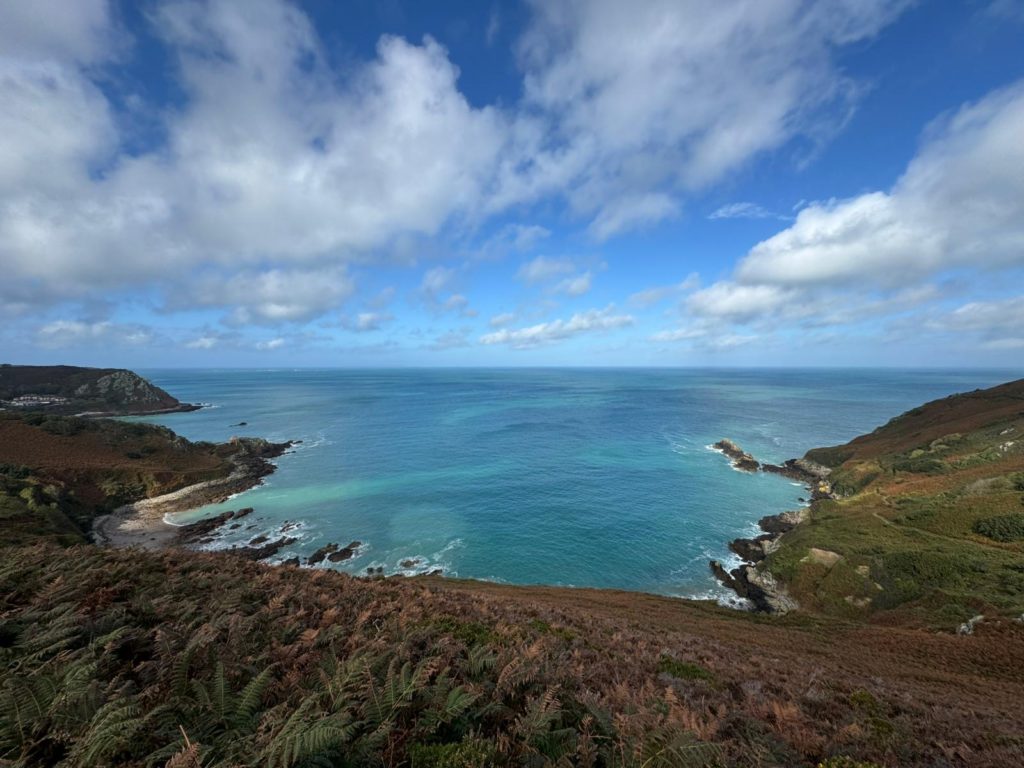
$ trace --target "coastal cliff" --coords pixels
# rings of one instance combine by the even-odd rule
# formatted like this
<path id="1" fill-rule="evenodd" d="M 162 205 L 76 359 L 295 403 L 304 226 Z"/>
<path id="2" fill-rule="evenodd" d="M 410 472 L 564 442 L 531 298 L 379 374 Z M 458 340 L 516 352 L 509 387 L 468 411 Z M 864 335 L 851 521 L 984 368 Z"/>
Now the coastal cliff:
<path id="1" fill-rule="evenodd" d="M 750 561 L 743 575 L 748 593 L 785 594 L 800 605 L 796 614 L 766 617 L 701 602 L 610 590 L 525 587 L 437 577 L 361 579 L 327 569 L 256 563 L 280 538 L 220 553 L 86 544 L 97 514 L 132 520 L 221 497 L 235 480 L 256 481 L 286 445 L 242 437 L 226 444 L 192 443 L 159 426 L 31 413 L 0 413 L 0 723 L 0 764 L 82 767 L 96 765 L 360 765 L 443 766 L 538 765 L 862 768 L 903 765 L 999 767 L 1024 763 L 1017 704 L 1024 696 L 1024 626 L 1012 612 L 1019 603 L 1021 540 L 1015 526 L 1024 485 L 1018 436 L 1024 427 L 1024 381 L 1003 393 L 954 405 L 946 414 L 960 431 L 948 434 L 930 406 L 896 420 L 871 439 L 807 453 L 807 461 L 766 466 L 735 447 L 747 471 L 780 473 L 842 489 L 842 497 L 813 499 L 810 509 L 763 518 L 764 536 L 732 543 Z M 222 525 L 244 525 L 260 511 L 244 507 L 197 524 L 184 535 L 191 546 Z M 850 570 L 874 583 L 871 603 L 846 602 Z M 344 548 L 328 542 L 312 558 L 341 561 L 361 545 L 355 541 Z M 943 581 L 948 557 L 960 556 L 958 581 Z M 841 620 L 827 596 L 839 595 Z M 898 610 L 883 608 L 882 593 Z"/>
<path id="2" fill-rule="evenodd" d="M 715 446 L 746 471 L 777 471 L 808 484 L 811 505 L 805 510 L 761 519 L 762 536 L 732 541 L 730 548 L 746 562 L 729 572 L 717 562 L 710 566 L 722 582 L 766 612 L 785 612 L 794 608 L 846 617 L 875 617 L 930 626 L 962 626 L 972 632 L 979 619 L 1021 616 L 1024 608 L 1024 379 L 989 389 L 955 395 L 922 405 L 843 445 L 810 450 L 802 459 L 787 462 L 781 467 L 761 464 L 729 440 Z"/>
<path id="3" fill-rule="evenodd" d="M 0 412 L 0 513 L 4 526 L 2 542 L 8 544 L 48 539 L 69 545 L 91 540 L 123 546 L 165 546 L 175 542 L 177 528 L 162 523 L 163 514 L 215 502 L 254 486 L 275 469 L 271 461 L 290 447 L 290 443 L 272 443 L 260 438 L 235 438 L 224 444 L 190 442 L 164 427 L 105 419 L 89 419 L 40 413 Z"/>
<path id="4" fill-rule="evenodd" d="M 0 366 L 0 410 L 20 412 L 37 411 L 59 414 L 78 414 L 94 416 L 139 415 L 166 413 L 196 410 L 201 406 L 181 402 L 162 389 L 131 371 L 120 369 L 87 368 L 70 366 L 28 366 L 5 364 Z"/>

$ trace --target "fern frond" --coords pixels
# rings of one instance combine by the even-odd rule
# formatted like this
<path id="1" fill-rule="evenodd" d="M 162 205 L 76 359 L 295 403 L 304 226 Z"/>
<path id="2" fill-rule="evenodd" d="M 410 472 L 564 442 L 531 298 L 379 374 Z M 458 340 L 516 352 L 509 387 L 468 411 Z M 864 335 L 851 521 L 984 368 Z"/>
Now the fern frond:
<path id="1" fill-rule="evenodd" d="M 236 724 L 244 723 L 250 721 L 258 710 L 264 693 L 270 682 L 272 669 L 268 667 L 251 680 L 247 684 L 239 694 L 232 718 Z"/>

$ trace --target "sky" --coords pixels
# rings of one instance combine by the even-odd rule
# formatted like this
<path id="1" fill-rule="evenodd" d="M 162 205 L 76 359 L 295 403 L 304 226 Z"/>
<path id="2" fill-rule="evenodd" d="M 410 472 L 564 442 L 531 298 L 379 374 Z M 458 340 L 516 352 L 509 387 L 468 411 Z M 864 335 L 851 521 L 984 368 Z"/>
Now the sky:
<path id="1" fill-rule="evenodd" d="M 1024 356 L 1024 0 L 542 0 L 536 2 L 315 0 L 0 0 L 0 362 L 140 367 L 437 366 L 852 366 L 1021 367 Z"/>

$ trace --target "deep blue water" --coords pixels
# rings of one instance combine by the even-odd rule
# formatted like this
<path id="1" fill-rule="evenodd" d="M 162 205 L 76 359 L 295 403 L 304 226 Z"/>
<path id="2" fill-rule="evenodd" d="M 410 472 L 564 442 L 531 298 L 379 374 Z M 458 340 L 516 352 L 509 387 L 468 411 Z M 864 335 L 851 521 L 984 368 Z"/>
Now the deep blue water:
<path id="1" fill-rule="evenodd" d="M 242 543 L 259 533 L 275 534 L 286 521 L 299 521 L 299 542 L 280 556 L 307 555 L 328 541 L 366 543 L 354 560 L 334 566 L 357 574 L 381 565 L 388 573 L 444 569 L 448 574 L 512 582 L 622 588 L 685 596 L 724 594 L 708 572 L 708 558 L 728 558 L 727 541 L 753 531 L 758 517 L 796 507 L 803 489 L 780 477 L 738 473 L 707 445 L 729 436 L 763 460 L 778 461 L 801 455 L 809 448 L 843 442 L 926 400 L 1015 378 L 1014 373 L 851 370 L 506 369 L 306 370 L 152 370 L 143 373 L 183 401 L 211 403 L 211 408 L 153 419 L 189 438 L 222 441 L 235 434 L 305 441 L 297 451 L 281 458 L 267 484 L 221 505 L 177 516 L 172 523 L 240 506 L 254 506 L 257 528 L 226 535 L 218 546 Z M 406 559 L 418 559 L 417 567 L 400 567 Z"/>

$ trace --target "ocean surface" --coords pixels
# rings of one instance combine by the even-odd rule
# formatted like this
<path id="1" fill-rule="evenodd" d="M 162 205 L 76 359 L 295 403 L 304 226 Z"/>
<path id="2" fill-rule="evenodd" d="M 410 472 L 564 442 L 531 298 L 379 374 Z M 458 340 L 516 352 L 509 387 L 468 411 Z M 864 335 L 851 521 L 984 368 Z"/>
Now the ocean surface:
<path id="1" fill-rule="evenodd" d="M 298 541 L 278 557 L 307 556 L 327 542 L 363 541 L 356 558 L 332 566 L 358 575 L 379 566 L 387 573 L 417 573 L 441 568 L 448 575 L 513 583 L 620 588 L 680 596 L 729 599 L 708 571 L 708 559 L 730 560 L 728 540 L 755 532 L 759 517 L 798 507 L 805 489 L 782 477 L 739 473 L 709 444 L 730 437 L 761 460 L 780 462 L 814 447 L 844 442 L 927 400 L 1012 379 L 1021 374 L 1006 371 L 559 369 L 233 370 L 149 370 L 142 373 L 183 401 L 208 403 L 208 409 L 150 419 L 194 440 L 223 441 L 236 434 L 304 442 L 277 461 L 278 469 L 263 485 L 229 501 L 168 518 L 177 524 L 229 509 L 252 506 L 255 528 L 226 533 L 212 547 L 242 545 L 260 532 L 274 537 L 286 523 L 297 523 Z"/>

